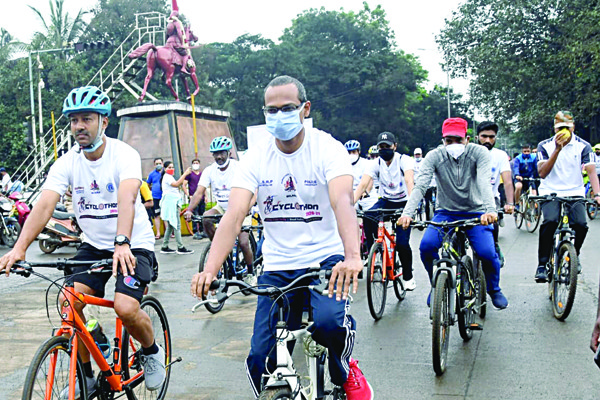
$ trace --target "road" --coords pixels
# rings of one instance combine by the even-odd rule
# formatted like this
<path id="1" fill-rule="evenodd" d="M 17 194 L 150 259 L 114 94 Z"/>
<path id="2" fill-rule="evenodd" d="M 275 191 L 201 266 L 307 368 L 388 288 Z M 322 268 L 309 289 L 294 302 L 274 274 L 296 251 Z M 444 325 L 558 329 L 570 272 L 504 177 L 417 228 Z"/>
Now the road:
<path id="1" fill-rule="evenodd" d="M 538 236 L 516 228 L 510 218 L 501 232 L 501 243 L 507 262 L 502 271 L 501 285 L 511 305 L 504 311 L 489 310 L 482 332 L 475 332 L 472 340 L 465 344 L 454 327 L 451 333 L 448 370 L 442 377 L 436 377 L 431 364 L 431 328 L 426 300 L 429 287 L 426 274 L 418 258 L 418 246 L 422 233 L 415 230 L 412 237 L 417 288 L 400 303 L 390 294 L 383 319 L 376 323 L 368 312 L 364 283 L 360 286 L 351 309 L 358 326 L 354 355 L 380 399 L 597 399 L 600 395 L 600 372 L 593 362 L 588 345 L 597 307 L 598 279 L 600 272 L 599 220 L 591 221 L 589 234 L 581 255 L 583 267 L 573 311 L 565 323 L 554 319 L 547 296 L 547 285 L 534 283 Z M 167 399 L 208 400 L 253 398 L 246 379 L 243 362 L 248 351 L 256 298 L 242 296 L 232 298 L 218 315 L 212 315 L 202 309 L 193 315 L 190 311 L 195 302 L 189 294 L 189 281 L 196 268 L 199 252 L 208 241 L 195 241 L 185 238 L 185 245 L 197 252 L 192 255 L 158 255 L 161 266 L 159 281 L 151 286 L 151 293 L 161 300 L 169 317 L 173 342 L 173 353 L 183 357 L 183 361 L 173 367 Z M 27 367 L 37 348 L 50 333 L 51 327 L 46 317 L 45 294 L 46 283 L 38 278 L 0 277 L 0 391 L 0 400 L 19 399 Z M 28 259 L 37 260 L 71 256 L 75 249 L 64 249 L 51 256 L 41 254 L 35 243 L 28 252 Z M 110 312 L 91 310 L 110 334 L 114 322 Z M 55 308 L 50 310 L 53 322 L 57 321 Z"/>

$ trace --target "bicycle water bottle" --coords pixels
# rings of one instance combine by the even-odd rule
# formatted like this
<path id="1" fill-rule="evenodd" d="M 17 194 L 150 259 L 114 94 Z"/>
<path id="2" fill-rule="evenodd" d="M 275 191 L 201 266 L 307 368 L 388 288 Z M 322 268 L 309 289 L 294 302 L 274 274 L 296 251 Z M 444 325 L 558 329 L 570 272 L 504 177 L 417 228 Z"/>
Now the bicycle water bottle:
<path id="1" fill-rule="evenodd" d="M 105 359 L 109 358 L 111 353 L 111 349 L 110 342 L 104 333 L 102 327 L 97 319 L 92 318 L 87 321 L 86 325 L 86 329 L 88 330 Z"/>

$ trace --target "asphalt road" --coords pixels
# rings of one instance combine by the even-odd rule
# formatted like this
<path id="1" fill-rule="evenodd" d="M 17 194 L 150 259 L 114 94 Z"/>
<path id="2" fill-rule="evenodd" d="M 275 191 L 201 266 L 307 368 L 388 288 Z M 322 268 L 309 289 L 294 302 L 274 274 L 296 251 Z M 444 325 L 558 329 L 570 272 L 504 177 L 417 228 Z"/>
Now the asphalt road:
<path id="1" fill-rule="evenodd" d="M 452 330 L 447 373 L 437 378 L 431 364 L 431 327 L 426 299 L 429 288 L 426 274 L 418 258 L 418 244 L 422 234 L 415 230 L 412 237 L 417 288 L 400 303 L 389 293 L 385 314 L 381 321 L 375 323 L 368 312 L 365 285 L 361 285 L 352 305 L 352 314 L 359 323 L 354 354 L 373 388 L 377 399 L 596 399 L 600 396 L 600 372 L 592 360 L 593 355 L 588 346 L 597 307 L 598 279 L 600 272 L 599 220 L 591 221 L 589 234 L 581 254 L 583 267 L 573 311 L 565 322 L 559 322 L 553 316 L 547 296 L 547 285 L 534 283 L 533 277 L 536 261 L 538 235 L 515 229 L 510 218 L 501 232 L 501 243 L 507 262 L 502 271 L 501 285 L 510 303 L 509 309 L 501 311 L 489 309 L 482 332 L 475 332 L 471 342 L 463 342 L 456 328 Z M 183 362 L 173 366 L 167 399 L 207 400 L 252 398 L 243 363 L 248 350 L 256 298 L 239 296 L 232 298 L 218 315 L 212 315 L 202 309 L 193 315 L 190 310 L 196 301 L 189 295 L 189 281 L 195 271 L 200 251 L 207 242 L 185 238 L 186 246 L 197 251 L 192 255 L 158 255 L 161 265 L 159 281 L 151 286 L 151 293 L 160 299 L 168 314 L 173 342 L 173 353 L 183 357 Z M 52 330 L 46 315 L 45 296 L 46 283 L 38 278 L 7 277 L 0 277 L 0 400 L 20 399 L 23 381 L 29 364 L 37 348 Z M 51 256 L 41 255 L 35 242 L 27 254 L 30 260 L 72 256 L 74 249 L 63 249 Z M 114 325 L 114 318 L 108 310 L 88 310 L 95 314 L 109 333 Z M 57 323 L 56 310 L 50 308 L 51 321 Z"/>

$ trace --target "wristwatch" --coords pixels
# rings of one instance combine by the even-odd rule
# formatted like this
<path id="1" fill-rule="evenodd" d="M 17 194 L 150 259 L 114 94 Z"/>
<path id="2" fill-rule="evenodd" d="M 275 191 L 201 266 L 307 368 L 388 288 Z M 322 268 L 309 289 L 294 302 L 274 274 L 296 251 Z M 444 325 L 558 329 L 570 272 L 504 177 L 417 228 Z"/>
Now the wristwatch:
<path id="1" fill-rule="evenodd" d="M 130 240 L 126 235 L 120 234 L 116 236 L 114 241 L 114 245 L 125 245 L 123 244 L 131 245 Z"/>

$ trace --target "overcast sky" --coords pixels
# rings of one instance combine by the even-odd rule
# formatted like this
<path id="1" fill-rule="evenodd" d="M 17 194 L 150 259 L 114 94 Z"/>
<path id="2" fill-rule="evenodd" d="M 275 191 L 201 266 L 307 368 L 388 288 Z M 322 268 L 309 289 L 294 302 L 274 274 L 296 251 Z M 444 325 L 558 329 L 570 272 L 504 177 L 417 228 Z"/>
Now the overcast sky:
<path id="1" fill-rule="evenodd" d="M 359 11 L 362 7 L 363 0 L 312 0 L 296 1 L 256 0 L 252 1 L 230 0 L 178 0 L 180 12 L 185 14 L 201 43 L 222 42 L 230 42 L 244 33 L 258 34 L 276 41 L 283 31 L 299 13 L 307 9 L 324 7 L 329 10 Z M 367 2 L 372 9 L 381 3 L 391 27 L 395 33 L 398 48 L 419 57 L 424 68 L 429 71 L 430 87 L 435 83 L 446 85 L 446 76 L 439 65 L 442 61 L 435 42 L 435 36 L 444 25 L 444 19 L 450 17 L 452 11 L 458 8 L 462 0 L 424 0 L 418 1 L 396 0 L 376 0 Z M 32 38 L 33 33 L 43 28 L 36 15 L 27 5 L 40 9 L 43 15 L 49 15 L 49 0 L 23 0 L 11 3 L 0 16 L 0 26 L 20 40 L 27 42 Z M 89 9 L 96 4 L 98 0 L 65 0 L 65 7 L 71 15 L 75 15 L 80 8 Z M 453 79 L 450 83 L 456 91 L 466 93 L 469 85 L 465 80 Z"/>

